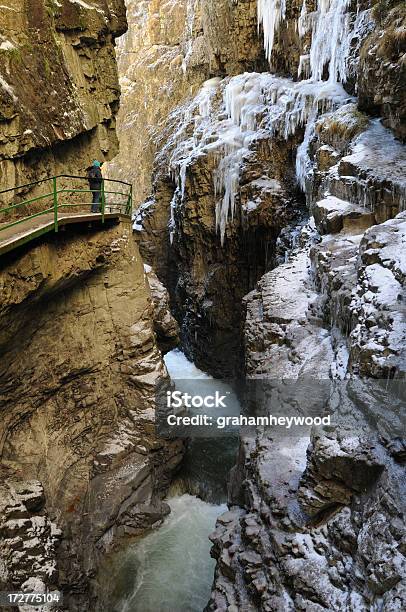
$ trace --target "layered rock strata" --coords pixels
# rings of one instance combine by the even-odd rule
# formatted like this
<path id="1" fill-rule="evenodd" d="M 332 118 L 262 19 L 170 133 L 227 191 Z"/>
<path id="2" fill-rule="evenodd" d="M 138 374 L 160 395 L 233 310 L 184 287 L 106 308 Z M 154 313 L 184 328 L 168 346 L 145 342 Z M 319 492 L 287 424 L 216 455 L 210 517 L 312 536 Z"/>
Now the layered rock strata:
<path id="1" fill-rule="evenodd" d="M 294 247 L 286 251 L 287 261 L 262 277 L 254 291 L 245 297 L 245 370 L 248 377 L 274 385 L 276 380 L 295 381 L 292 394 L 299 399 L 301 387 L 308 388 L 307 397 L 317 398 L 320 410 L 334 415 L 335 426 L 290 436 L 266 429 L 242 440 L 239 457 L 230 482 L 230 511 L 220 518 L 212 538 L 217 567 L 212 596 L 206 610 L 232 609 L 277 611 L 333 609 L 342 610 L 401 609 L 405 604 L 406 563 L 404 546 L 405 530 L 405 415 L 406 319 L 404 305 L 406 285 L 404 245 L 406 238 L 404 203 L 405 150 L 378 122 L 360 114 L 352 104 L 319 119 L 310 153 L 313 173 L 307 184 L 310 207 L 316 222 L 299 230 Z M 287 414 L 292 407 L 287 400 L 284 406 Z"/>
<path id="2" fill-rule="evenodd" d="M 4 0 L 0 17 L 0 125 L 2 134 L 0 144 L 0 189 L 31 183 L 56 174 L 82 175 L 93 158 L 103 161 L 117 154 L 118 145 L 115 129 L 115 116 L 118 109 L 120 94 L 114 48 L 114 39 L 125 32 L 127 26 L 124 1 L 120 0 L 91 0 L 87 2 L 43 0 L 29 0 L 23 3 L 12 0 Z"/>
<path id="3" fill-rule="evenodd" d="M 258 431 L 255 436 L 242 439 L 238 462 L 231 479 L 230 511 L 219 518 L 212 540 L 217 566 L 213 592 L 207 610 L 237 609 L 248 610 L 370 610 L 378 606 L 388 609 L 401 609 L 405 604 L 405 522 L 404 491 L 406 483 L 404 465 L 405 394 L 404 390 L 405 342 L 405 316 L 398 304 L 404 300 L 405 284 L 400 271 L 404 265 L 396 255 L 386 257 L 406 235 L 404 225 L 405 213 L 367 231 L 364 237 L 346 233 L 330 235 L 311 247 L 311 257 L 302 249 L 283 264 L 263 277 L 254 291 L 246 297 L 247 316 L 245 326 L 247 375 L 273 386 L 282 379 L 292 387 L 290 398 L 313 397 L 319 402 L 319 415 L 326 411 L 333 415 L 333 427 L 288 435 L 271 429 Z M 387 376 L 401 377 L 397 383 L 389 384 Z M 283 406 L 287 415 L 292 408 L 288 400 Z M 367 377 L 386 377 L 379 381 Z M 376 284 L 377 275 L 384 282 Z M 323 287 L 323 294 L 314 290 Z"/>
<path id="4" fill-rule="evenodd" d="M 170 306 L 170 300 L 168 291 L 159 280 L 151 267 L 145 264 L 144 269 L 149 287 L 150 288 L 154 311 L 153 316 L 154 326 L 154 330 L 156 334 L 159 347 L 162 353 L 166 353 L 177 347 L 180 341 L 179 336 L 179 327 L 176 320 L 171 313 Z"/>
<path id="5" fill-rule="evenodd" d="M 205 80 L 219 75 L 238 74 L 248 66 L 253 70 L 265 65 L 262 45 L 257 35 L 256 4 L 255 0 L 245 0 L 231 3 L 225 0 L 127 0 L 130 29 L 119 41 L 118 55 L 122 92 L 121 106 L 118 117 L 118 132 L 120 140 L 120 153 L 109 166 L 109 175 L 134 182 L 134 195 L 136 204 L 141 204 L 151 192 L 151 178 L 155 156 L 165 142 L 167 117 L 177 106 L 196 93 Z"/>
<path id="6" fill-rule="evenodd" d="M 48 587 L 56 587 L 65 593 L 64 610 L 94 609 L 94 576 L 101 557 L 124 536 L 138 534 L 161 521 L 170 508 L 162 501 L 174 470 L 182 457 L 182 443 L 166 442 L 156 438 L 154 420 L 155 392 L 168 380 L 153 328 L 153 308 L 141 258 L 132 237 L 131 223 L 122 222 L 100 231 L 83 227 L 79 233 L 67 232 L 2 261 L 1 278 L 1 404 L 2 418 L 1 429 L 2 523 L 2 588 L 19 589 L 26 580 L 38 579 Z"/>

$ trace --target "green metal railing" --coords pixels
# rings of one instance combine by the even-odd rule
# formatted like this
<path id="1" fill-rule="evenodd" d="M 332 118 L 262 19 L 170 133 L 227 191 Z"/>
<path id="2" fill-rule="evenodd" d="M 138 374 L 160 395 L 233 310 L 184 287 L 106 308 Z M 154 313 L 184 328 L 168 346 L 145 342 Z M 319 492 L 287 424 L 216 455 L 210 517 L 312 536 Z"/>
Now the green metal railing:
<path id="1" fill-rule="evenodd" d="M 65 182 L 84 181 L 88 183 L 87 177 L 61 174 L 53 177 L 0 191 L 0 207 L 5 197 L 13 202 L 0 209 L 0 233 L 6 229 L 20 224 L 27 220 L 42 216 L 48 213 L 53 213 L 54 231 L 58 232 L 59 215 L 61 209 L 70 209 L 86 208 L 87 212 L 91 212 L 92 202 L 77 202 L 73 201 L 80 195 L 81 199 L 84 194 L 89 194 L 90 201 L 95 190 L 87 189 L 77 189 L 61 185 Z M 102 179 L 99 204 L 93 204 L 99 207 L 98 211 L 101 216 L 102 224 L 105 220 L 105 214 L 111 212 L 122 214 L 131 217 L 132 211 L 132 185 L 123 181 L 108 179 Z M 17 193 L 22 190 L 27 191 L 37 189 L 48 182 L 52 183 L 49 191 L 26 200 L 14 203 L 14 200 L 22 197 Z M 48 200 L 51 205 L 41 210 L 29 211 L 33 206 L 37 208 L 37 203 Z M 119 191 L 113 191 L 117 184 Z M 68 195 L 68 201 L 64 200 Z M 110 184 L 113 186 L 110 190 Z"/>

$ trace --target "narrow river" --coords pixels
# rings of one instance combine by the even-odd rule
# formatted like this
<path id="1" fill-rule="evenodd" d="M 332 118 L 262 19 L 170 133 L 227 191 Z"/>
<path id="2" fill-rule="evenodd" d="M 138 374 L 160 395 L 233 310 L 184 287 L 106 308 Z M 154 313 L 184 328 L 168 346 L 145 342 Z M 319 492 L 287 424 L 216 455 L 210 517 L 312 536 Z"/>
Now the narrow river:
<path id="1" fill-rule="evenodd" d="M 202 612 L 208 601 L 214 574 L 215 561 L 210 557 L 211 544 L 208 537 L 215 527 L 216 518 L 226 510 L 226 481 L 228 473 L 235 461 L 238 439 L 229 435 L 223 438 L 193 439 L 189 445 L 179 474 L 170 491 L 167 501 L 171 508 L 171 513 L 160 528 L 133 542 L 115 558 L 114 612 Z M 203 380 L 206 393 L 211 380 L 213 392 L 218 389 L 223 393 L 232 390 L 226 383 L 216 380 L 195 367 L 178 349 L 166 354 L 165 361 L 170 375 L 178 390 L 189 390 Z"/>

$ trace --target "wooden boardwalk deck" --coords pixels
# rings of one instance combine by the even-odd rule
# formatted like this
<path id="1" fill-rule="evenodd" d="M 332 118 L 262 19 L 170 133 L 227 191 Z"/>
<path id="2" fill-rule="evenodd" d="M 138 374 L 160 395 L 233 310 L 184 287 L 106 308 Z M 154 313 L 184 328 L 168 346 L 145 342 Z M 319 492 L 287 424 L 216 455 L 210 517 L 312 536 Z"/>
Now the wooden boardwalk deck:
<path id="1" fill-rule="evenodd" d="M 9 252 L 22 245 L 27 243 L 44 234 L 54 231 L 54 217 L 53 213 L 47 213 L 38 217 L 26 219 L 17 225 L 2 230 L 0 225 L 0 255 Z M 93 223 L 102 220 L 102 213 L 64 213 L 58 212 L 58 224 L 59 228 L 69 224 L 82 223 Z M 103 215 L 105 220 L 113 220 L 130 219 L 130 217 L 117 212 L 107 212 Z"/>

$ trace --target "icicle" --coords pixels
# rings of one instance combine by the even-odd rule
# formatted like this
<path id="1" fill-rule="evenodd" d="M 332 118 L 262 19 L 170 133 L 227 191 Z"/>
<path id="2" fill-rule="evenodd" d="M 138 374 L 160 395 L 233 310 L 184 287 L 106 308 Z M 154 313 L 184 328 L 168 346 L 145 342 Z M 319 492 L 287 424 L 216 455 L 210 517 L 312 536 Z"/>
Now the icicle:
<path id="1" fill-rule="evenodd" d="M 309 64 L 309 60 L 310 58 L 309 54 L 304 54 L 306 55 L 300 55 L 299 62 L 298 73 L 298 77 L 299 79 L 302 75 L 305 79 L 309 77 L 310 68 Z"/>
<path id="2" fill-rule="evenodd" d="M 258 6 L 257 10 L 258 16 L 258 29 L 262 23 L 264 34 L 264 45 L 266 56 L 269 61 L 271 60 L 272 51 L 274 43 L 275 34 L 279 26 L 281 21 L 285 19 L 286 9 L 286 0 L 258 0 Z"/>
<path id="3" fill-rule="evenodd" d="M 296 161 L 296 176 L 301 189 L 306 193 L 306 182 L 313 170 L 313 166 L 309 154 L 309 146 L 315 134 L 315 127 L 317 116 L 317 107 L 313 107 L 311 115 L 307 121 L 304 138 L 297 150 Z"/>
<path id="4" fill-rule="evenodd" d="M 263 92 L 265 85 L 271 80 L 269 75 L 260 75 L 256 73 L 246 73 L 230 79 L 226 87 L 223 96 L 225 110 L 231 123 L 222 134 L 222 139 L 224 143 L 224 152 L 214 176 L 215 190 L 216 197 L 223 194 L 222 199 L 216 203 L 216 227 L 220 233 L 221 243 L 224 243 L 226 225 L 229 217 L 234 218 L 236 198 L 239 186 L 240 169 L 244 155 L 249 152 L 249 145 L 255 135 L 261 115 L 265 110 Z"/>
<path id="5" fill-rule="evenodd" d="M 218 159 L 214 179 L 216 203 L 216 226 L 223 245 L 228 220 L 234 218 L 242 164 L 260 129 L 267 129 L 272 136 L 288 139 L 300 128 L 305 128 L 303 141 L 297 150 L 296 169 L 298 183 L 306 192 L 312 175 L 312 165 L 309 148 L 315 133 L 316 121 L 321 114 L 337 108 L 348 101 L 349 97 L 340 84 L 346 80 L 350 54 L 354 48 L 353 39 L 358 36 L 359 30 L 365 31 L 367 19 L 354 19 L 352 27 L 348 7 L 351 0 L 317 0 L 317 11 L 309 13 L 306 0 L 303 0 L 300 15 L 296 25 L 298 34 L 302 38 L 311 28 L 312 40 L 309 53 L 301 55 L 298 70 L 298 77 L 308 79 L 298 83 L 268 74 L 247 73 L 222 81 L 215 79 L 206 82 L 196 97 L 186 108 L 174 137 L 177 144 L 170 162 L 170 171 L 174 175 L 177 188 L 171 206 L 171 241 L 175 230 L 175 208 L 182 203 L 185 196 L 187 169 L 199 155 L 204 155 L 211 151 Z M 263 27 L 266 56 L 270 61 L 277 31 L 286 17 L 286 0 L 258 0 L 258 28 Z M 188 0 L 188 41 L 192 40 L 195 0 Z M 218 100 L 215 94 L 221 90 L 224 102 L 216 117 L 213 106 Z M 326 72 L 329 80 L 321 81 Z M 193 49 L 190 43 L 186 55 Z"/>
<path id="6" fill-rule="evenodd" d="M 329 64 L 329 80 L 332 82 L 344 82 L 346 78 L 346 42 L 348 38 L 349 30 L 349 15 L 346 13 L 350 0 L 318 0 L 318 14 L 313 26 L 312 41 L 310 52 L 310 70 L 312 80 L 317 81 L 322 80 L 324 69 Z"/>
<path id="7" fill-rule="evenodd" d="M 202 118 L 207 118 L 210 116 L 211 106 L 212 97 L 214 96 L 221 81 L 220 77 L 216 77 L 209 80 L 204 83 L 197 98 L 198 104 L 199 116 Z"/>
<path id="8" fill-rule="evenodd" d="M 187 5 L 186 26 L 187 24 L 186 33 L 187 38 L 186 43 L 186 51 L 182 63 L 182 69 L 184 74 L 186 74 L 188 66 L 188 60 L 192 54 L 193 48 L 193 29 L 195 17 L 196 4 L 196 0 L 188 0 Z"/>
<path id="9" fill-rule="evenodd" d="M 176 230 L 175 210 L 178 205 L 183 202 L 185 196 L 187 168 L 192 163 L 193 157 L 199 149 L 202 139 L 204 144 L 205 126 L 209 122 L 212 100 L 216 93 L 221 79 L 217 77 L 205 82 L 198 94 L 182 111 L 176 110 L 173 116 L 176 116 L 177 122 L 179 126 L 176 130 L 171 141 L 168 145 L 175 146 L 170 158 L 168 172 L 170 177 L 176 185 L 176 189 L 170 205 L 170 219 L 168 224 L 169 228 L 171 245 L 173 242 L 174 234 Z M 194 121 L 194 128 L 192 137 L 187 137 L 189 124 Z"/>
<path id="10" fill-rule="evenodd" d="M 176 228 L 175 213 L 176 203 L 178 195 L 178 190 L 176 190 L 172 198 L 170 205 L 170 218 L 168 226 L 169 228 L 170 244 L 172 245 L 173 243 L 175 230 Z"/>
<path id="11" fill-rule="evenodd" d="M 297 26 L 297 30 L 300 38 L 302 38 L 307 32 L 309 28 L 308 23 L 308 16 L 306 4 L 306 0 L 303 0 L 303 2 L 300 15 L 298 19 Z"/>

